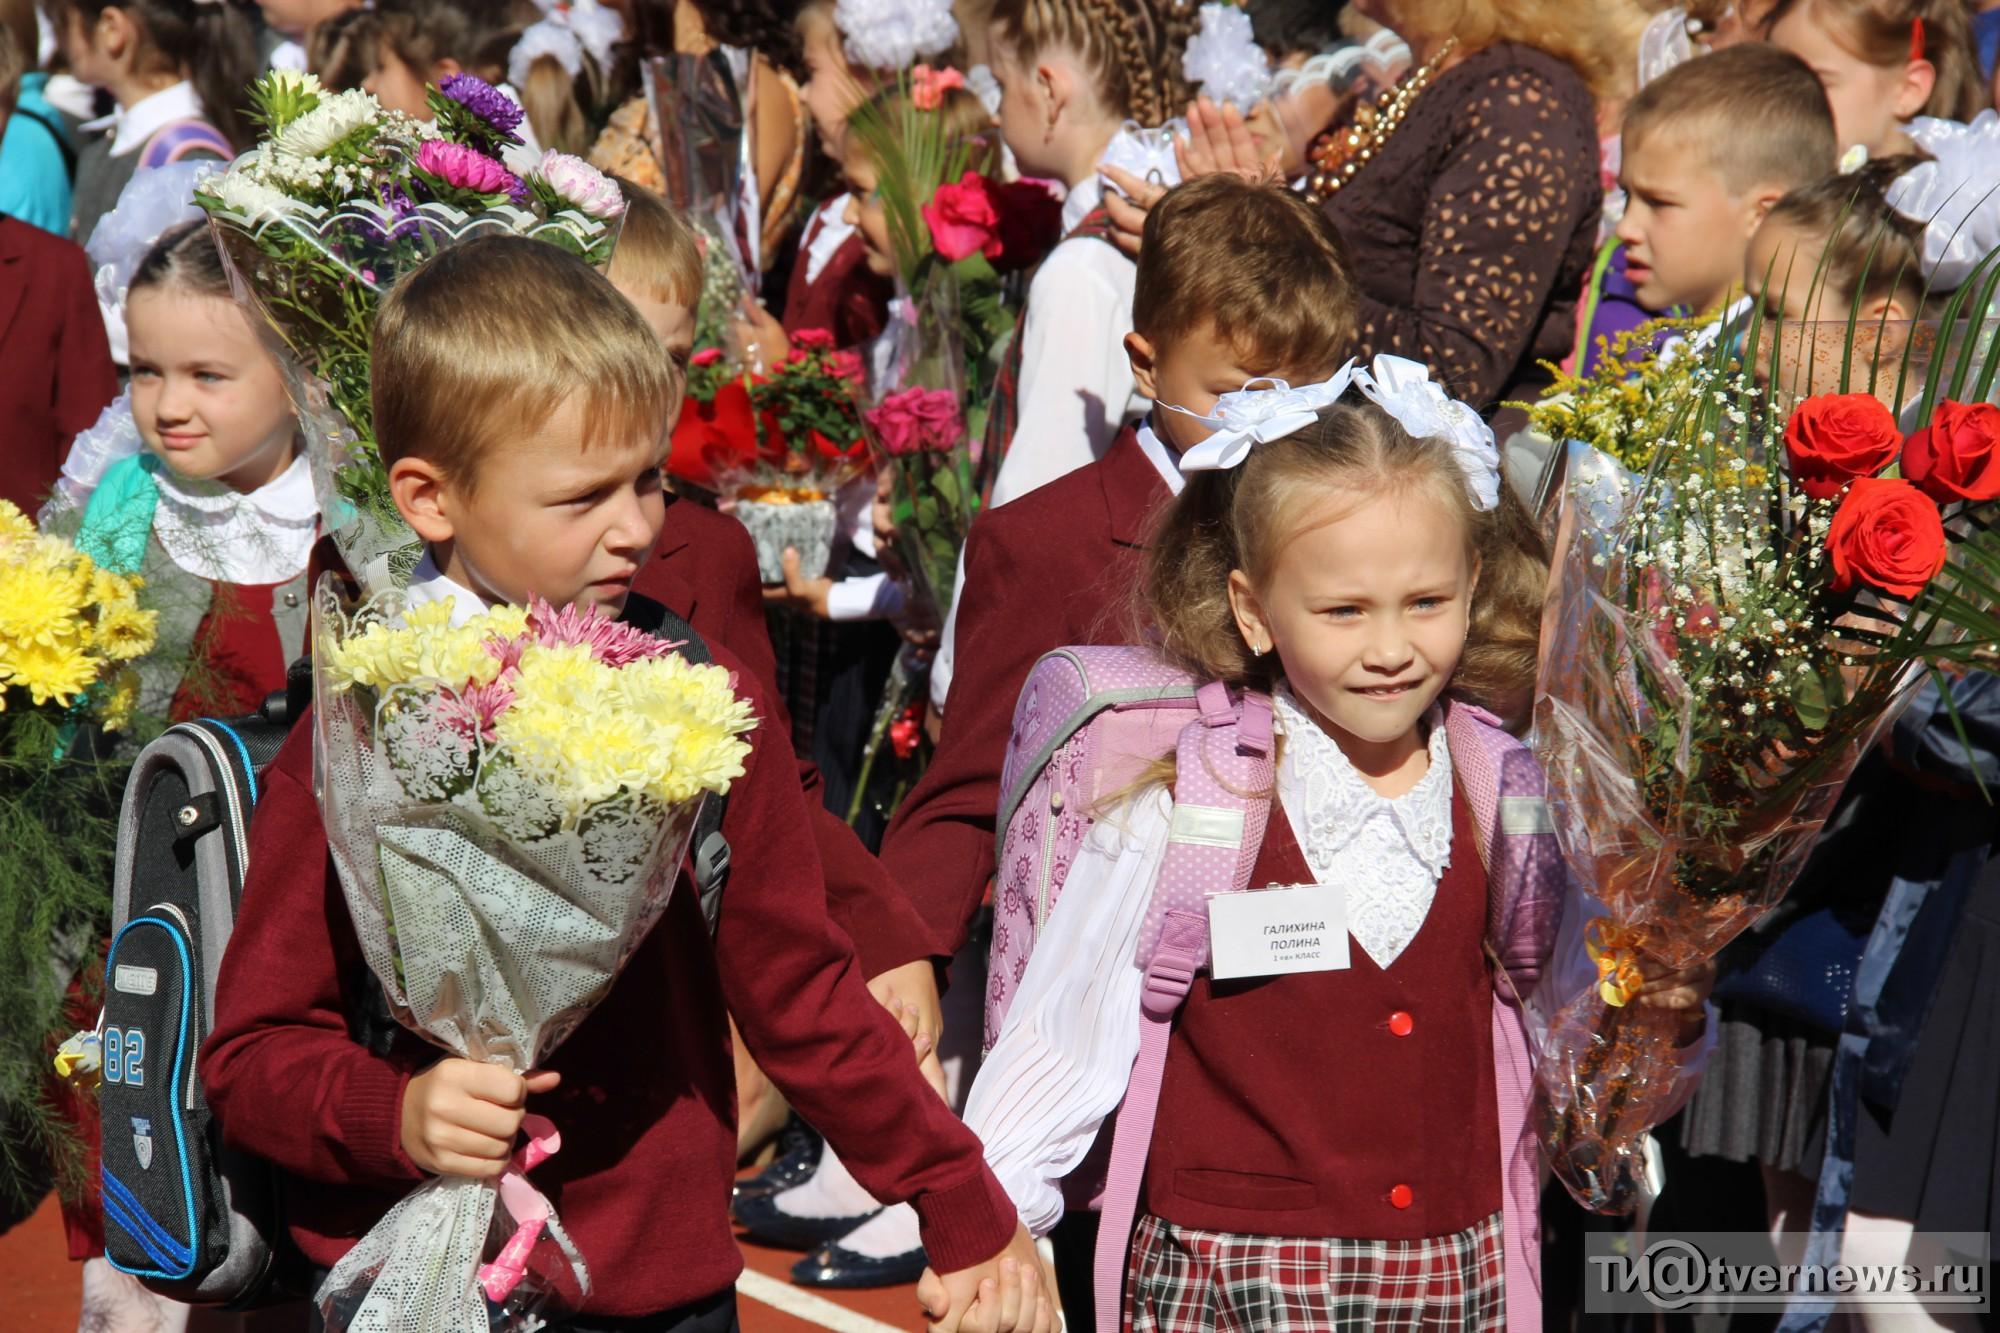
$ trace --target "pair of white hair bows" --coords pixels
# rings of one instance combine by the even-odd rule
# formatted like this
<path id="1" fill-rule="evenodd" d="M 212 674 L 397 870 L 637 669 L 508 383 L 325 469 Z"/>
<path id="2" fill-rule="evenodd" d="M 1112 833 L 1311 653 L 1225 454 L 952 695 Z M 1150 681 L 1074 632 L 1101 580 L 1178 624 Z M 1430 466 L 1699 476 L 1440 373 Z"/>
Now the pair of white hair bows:
<path id="1" fill-rule="evenodd" d="M 1399 423 L 1413 437 L 1447 440 L 1467 479 L 1475 503 L 1484 512 L 1497 506 L 1500 496 L 1500 456 L 1492 429 L 1471 407 L 1449 397 L 1422 363 L 1390 355 L 1377 355 L 1365 369 L 1352 359 L 1324 382 L 1295 388 L 1283 380 L 1264 376 L 1247 382 L 1243 388 L 1220 396 L 1211 415 L 1203 416 L 1172 404 L 1161 405 L 1211 427 L 1215 433 L 1183 454 L 1179 467 L 1183 473 L 1232 469 L 1242 463 L 1254 445 L 1275 441 L 1311 425 L 1322 410 L 1336 403 L 1350 387 L 1357 389 Z"/>

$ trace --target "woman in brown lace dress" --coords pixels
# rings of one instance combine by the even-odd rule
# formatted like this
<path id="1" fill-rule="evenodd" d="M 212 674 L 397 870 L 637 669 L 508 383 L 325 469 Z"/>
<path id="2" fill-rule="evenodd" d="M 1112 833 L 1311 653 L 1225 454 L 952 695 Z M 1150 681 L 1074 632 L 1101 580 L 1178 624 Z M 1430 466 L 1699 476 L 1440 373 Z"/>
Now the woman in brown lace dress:
<path id="1" fill-rule="evenodd" d="M 794 74 L 800 59 L 794 23 L 797 0 L 631 0 L 629 26 L 643 55 L 669 51 L 702 56 L 722 45 L 748 52 L 750 156 L 760 209 L 760 254 L 771 256 L 795 221 L 810 127 Z M 592 164 L 659 193 L 664 191 L 659 127 L 643 89 L 624 102 L 613 115 L 588 156 Z"/>
<path id="2" fill-rule="evenodd" d="M 1426 362 L 1454 395 L 1483 409 L 1536 396 L 1550 378 L 1537 361 L 1564 357 L 1572 341 L 1575 309 L 1593 257 L 1602 196 L 1592 88 L 1603 64 L 1593 7 L 1570 0 L 1365 0 L 1357 7 L 1403 36 L 1414 50 L 1413 68 L 1380 107 L 1364 111 L 1349 163 L 1328 154 L 1307 173 L 1347 242 L 1361 297 L 1357 354 L 1391 353 Z M 1232 136 L 1217 117 L 1199 115 L 1188 168 L 1259 171 L 1255 150 L 1231 112 Z M 1320 148 L 1345 150 L 1350 132 L 1344 127 L 1325 136 Z M 1129 179 L 1119 184 L 1143 204 L 1159 193 Z M 1121 229 L 1143 215 L 1107 200 Z"/>
<path id="3" fill-rule="evenodd" d="M 1329 211 L 1349 245 L 1361 298 L 1360 352 L 1404 355 L 1427 363 L 1457 395 L 1479 407 L 1536 396 L 1549 378 L 1537 361 L 1561 359 L 1573 341 L 1575 308 L 1593 258 L 1601 196 L 1597 136 L 1590 76 L 1596 73 L 1596 42 L 1588 7 L 1565 0 L 1371 0 L 1362 6 L 1413 46 L 1412 80 L 1426 80 L 1397 124 L 1362 144 L 1368 155 L 1341 184 L 1342 167 L 1321 171 Z"/>

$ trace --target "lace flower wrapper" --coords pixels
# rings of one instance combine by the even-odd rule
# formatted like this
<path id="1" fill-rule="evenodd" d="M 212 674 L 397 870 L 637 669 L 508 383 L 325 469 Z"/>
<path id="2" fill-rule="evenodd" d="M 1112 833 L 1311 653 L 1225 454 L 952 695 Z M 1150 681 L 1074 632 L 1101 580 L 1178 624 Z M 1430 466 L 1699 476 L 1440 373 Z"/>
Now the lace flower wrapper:
<path id="1" fill-rule="evenodd" d="M 316 730 L 321 807 L 336 870 L 364 957 L 402 1025 L 454 1055 L 526 1072 L 544 1062 L 602 998 L 668 904 L 702 799 L 665 801 L 638 780 L 582 791 L 554 785 L 505 738 L 509 690 L 526 690 L 523 639 L 466 645 L 445 630 L 412 654 L 385 656 L 407 680 L 368 684 L 354 675 L 355 644 L 381 643 L 412 614 L 394 592 L 346 609 L 327 579 L 315 598 Z M 331 1330 L 529 1330 L 543 1307 L 571 1308 L 591 1288 L 587 1267 L 527 1172 L 560 1142 L 531 1128 L 531 1142 L 500 1180 L 433 1179 L 399 1202 L 332 1271 L 317 1298 Z M 578 726 L 615 725 L 630 701 L 570 697 Z M 567 644 L 630 636 L 567 611 L 554 622 L 582 629 Z M 459 679 L 457 690 L 440 686 L 436 675 Z"/>
<path id="2" fill-rule="evenodd" d="M 1719 718 L 1718 681 L 1707 677 L 1700 649 L 1662 632 L 1646 566 L 1634 557 L 1626 521 L 1638 503 L 1664 507 L 1673 501 L 1597 450 L 1574 441 L 1567 446 L 1569 489 L 1556 544 L 1557 610 L 1545 629 L 1534 733 L 1558 840 L 1579 888 L 1604 906 L 1589 939 L 1598 974 L 1574 993 L 1537 995 L 1537 1007 L 1552 1014 L 1536 1063 L 1535 1122 L 1552 1169 L 1581 1204 L 1594 1211 L 1622 1214 L 1636 1205 L 1643 1173 L 1643 1135 L 1670 1112 L 1680 1094 L 1675 1015 L 1626 1000 L 1642 953 L 1678 970 L 1705 961 L 1779 900 L 1797 877 L 1856 762 L 1901 705 L 1891 701 L 1870 727 L 1827 729 L 1812 739 L 1771 747 L 1754 771 L 1725 771 L 1709 757 L 1716 731 L 1737 726 L 1754 735 L 1762 724 L 1747 717 Z"/>

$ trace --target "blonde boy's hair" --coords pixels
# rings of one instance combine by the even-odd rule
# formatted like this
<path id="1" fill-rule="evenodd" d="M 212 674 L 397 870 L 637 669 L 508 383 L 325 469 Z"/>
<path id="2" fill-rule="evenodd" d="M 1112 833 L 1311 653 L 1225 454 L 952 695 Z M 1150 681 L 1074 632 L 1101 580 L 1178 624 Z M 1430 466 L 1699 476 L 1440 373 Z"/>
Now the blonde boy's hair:
<path id="1" fill-rule="evenodd" d="M 679 412 L 683 383 L 640 313 L 600 273 L 553 244 L 511 235 L 473 239 L 441 251 L 384 296 L 370 346 L 373 419 L 380 454 L 386 466 L 406 456 L 426 459 L 462 490 L 474 487 L 481 458 L 499 440 L 533 435 L 568 401 L 582 401 L 585 446 L 598 439 L 662 438 Z"/>
<path id="2" fill-rule="evenodd" d="M 1627 106 L 1622 125 L 1623 152 L 1628 160 L 1646 138 L 1670 134 L 1680 143 L 1695 145 L 1731 192 L 1740 194 L 1762 186 L 1787 191 L 1831 174 L 1838 155 L 1831 109 L 1818 78 L 1798 57 L 1762 43 L 1743 43 L 1692 59 L 1647 84 Z"/>
<path id="3" fill-rule="evenodd" d="M 620 290 L 640 292 L 655 301 L 678 304 L 693 309 L 701 296 L 703 262 L 701 246 L 693 227 L 661 196 L 622 177 L 614 177 L 628 205 L 606 275 Z"/>

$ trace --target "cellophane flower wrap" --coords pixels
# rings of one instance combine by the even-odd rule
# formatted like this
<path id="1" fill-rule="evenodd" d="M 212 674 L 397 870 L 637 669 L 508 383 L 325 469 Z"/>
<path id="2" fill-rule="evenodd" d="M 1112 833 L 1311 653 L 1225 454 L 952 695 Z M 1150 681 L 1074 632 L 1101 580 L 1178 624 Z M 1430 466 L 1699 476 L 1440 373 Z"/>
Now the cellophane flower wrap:
<path id="1" fill-rule="evenodd" d="M 263 133 L 258 144 L 197 192 L 231 270 L 233 286 L 274 334 L 306 438 L 315 482 L 327 524 L 349 569 L 371 590 L 397 585 L 414 565 L 420 547 L 395 510 L 375 443 L 369 388 L 369 341 L 382 293 L 439 250 L 471 237 L 496 234 L 523 235 L 556 244 L 599 266 L 609 260 L 625 205 L 615 184 L 579 159 L 551 151 L 526 171 L 515 171 L 504 159 L 519 148 L 520 107 L 470 74 L 453 76 L 431 92 L 432 123 L 385 110 L 365 91 L 327 92 L 311 74 L 275 70 L 251 85 L 250 100 Z"/>
<path id="2" fill-rule="evenodd" d="M 669 902 L 700 805 L 742 774 L 753 719 L 724 668 L 692 664 L 665 643 L 589 610 L 499 607 L 454 623 L 451 601 L 410 605 L 394 590 L 348 608 L 327 578 L 315 597 L 316 735 L 323 823 L 363 955 L 402 1024 L 451 1054 L 524 1073 L 542 1064 L 598 1003 Z M 590 1271 L 532 1178 L 532 1168 L 560 1145 L 560 1127 L 529 1116 L 526 1145 L 498 1181 L 438 1177 L 401 1199 L 333 1270 L 316 1297 L 330 1329 L 449 1333 L 532 1328 L 544 1309 L 572 1308 L 590 1288 Z"/>
<path id="3" fill-rule="evenodd" d="M 719 48 L 704 55 L 682 53 L 649 57 L 644 63 L 645 87 L 659 131 L 661 165 L 666 197 L 697 231 L 703 258 L 702 290 L 696 312 L 695 349 L 721 351 L 733 373 L 743 370 L 733 330 L 744 296 L 758 288 L 760 227 L 753 172 L 749 160 L 748 112 L 743 84 L 748 74 L 747 62 L 739 68 L 728 49 Z"/>
<path id="4" fill-rule="evenodd" d="M 1672 1105 L 1679 1068 L 1675 1014 L 1632 1001 L 1642 954 L 1679 969 L 1707 960 L 1781 898 L 1798 875 L 1855 764 L 1928 670 L 1987 660 L 2000 636 L 2000 540 L 1992 530 L 2000 488 L 2000 410 L 1954 402 L 1950 394 L 1979 387 L 1952 358 L 1940 358 L 1899 422 L 1886 402 L 1905 403 L 1911 362 L 1848 326 L 1839 376 L 1803 377 L 1796 331 L 1766 326 L 1761 315 L 1722 330 L 1709 348 L 1645 356 L 1627 384 L 1608 377 L 1532 415 L 1559 444 L 1565 481 L 1554 547 L 1552 614 L 1545 619 L 1535 731 L 1559 839 L 1573 875 L 1602 908 L 1585 933 L 1598 981 L 1581 994 L 1543 997 L 1551 1019 L 1538 1062 L 1535 1120 L 1554 1172 L 1588 1209 L 1627 1212 L 1639 1198 L 1644 1134 Z"/>
<path id="5" fill-rule="evenodd" d="M 13 504 L 0 499 L 0 848 L 0 1014 L 0 1207 L 25 1216 L 55 1183 L 65 1200 L 83 1197 L 89 1155 L 69 1116 L 52 1100 L 52 1045 L 89 1016 L 65 1010 L 71 980 L 97 959 L 108 927 L 117 811 L 127 767 L 97 743 L 104 732 L 131 729 L 139 692 L 134 663 L 155 648 L 156 614 L 140 606 L 140 581 L 105 570 L 67 540 L 44 534 Z"/>
<path id="6" fill-rule="evenodd" d="M 763 582 L 783 583 L 782 553 L 789 547 L 800 552 L 800 574 L 809 579 L 821 577 L 828 568 L 837 529 L 837 492 L 868 469 L 869 459 L 854 395 L 863 373 L 858 353 L 834 348 L 832 334 L 820 329 L 802 329 L 792 336 L 792 349 L 784 361 L 747 386 L 761 437 L 751 455 L 718 472 L 718 488 L 754 540 Z"/>

